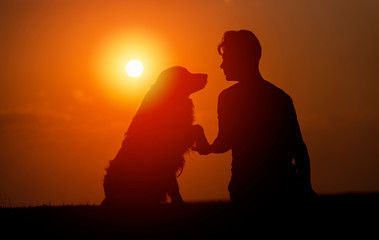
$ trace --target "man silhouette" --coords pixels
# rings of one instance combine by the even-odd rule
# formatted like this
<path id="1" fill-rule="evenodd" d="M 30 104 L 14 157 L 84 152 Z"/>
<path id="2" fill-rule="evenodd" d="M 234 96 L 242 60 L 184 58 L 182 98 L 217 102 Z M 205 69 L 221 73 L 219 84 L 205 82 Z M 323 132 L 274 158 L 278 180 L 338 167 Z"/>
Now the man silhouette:
<path id="1" fill-rule="evenodd" d="M 257 38 L 252 32 L 245 30 L 238 31 L 226 31 L 217 49 L 223 60 L 221 65 L 227 81 L 236 81 L 239 82 L 221 92 L 218 101 L 218 110 L 219 130 L 218 135 L 212 145 L 202 144 L 196 147 L 200 154 L 223 153 L 231 149 L 233 158 L 232 163 L 232 175 L 228 189 L 233 203 L 245 203 L 251 206 L 257 206 L 261 204 L 274 201 L 281 202 L 292 200 L 303 193 L 313 193 L 310 178 L 310 162 L 306 146 L 302 138 L 295 110 L 291 99 L 285 92 L 263 79 L 258 68 L 261 52 L 261 46 Z"/>

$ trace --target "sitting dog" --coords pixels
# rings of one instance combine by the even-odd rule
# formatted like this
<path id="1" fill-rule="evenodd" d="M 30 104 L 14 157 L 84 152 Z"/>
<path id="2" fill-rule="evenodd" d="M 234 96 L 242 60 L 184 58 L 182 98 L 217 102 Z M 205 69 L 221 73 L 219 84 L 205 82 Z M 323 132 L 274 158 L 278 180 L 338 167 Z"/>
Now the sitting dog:
<path id="1" fill-rule="evenodd" d="M 189 96 L 205 87 L 207 80 L 207 74 L 192 74 L 185 67 L 176 66 L 167 69 L 162 72 L 145 96 L 125 135 L 125 138 L 119 151 L 114 159 L 110 161 L 104 180 L 105 198 L 102 205 L 134 203 L 147 203 L 152 204 L 166 201 L 167 195 L 171 198 L 171 203 L 178 203 L 183 202 L 176 179 L 178 172 L 182 171 L 184 163 L 184 154 L 195 144 L 207 144 L 202 127 L 198 125 L 193 125 L 194 118 L 193 113 L 193 104 Z"/>

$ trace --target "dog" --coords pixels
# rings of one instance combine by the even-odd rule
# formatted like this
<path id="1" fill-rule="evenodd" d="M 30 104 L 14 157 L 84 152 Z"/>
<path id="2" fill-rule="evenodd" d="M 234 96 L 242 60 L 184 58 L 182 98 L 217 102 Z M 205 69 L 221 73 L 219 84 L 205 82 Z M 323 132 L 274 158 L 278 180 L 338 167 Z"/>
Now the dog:
<path id="1" fill-rule="evenodd" d="M 170 197 L 172 203 L 182 203 L 183 201 L 176 178 L 178 173 L 183 170 L 184 162 L 184 154 L 190 150 L 195 144 L 207 144 L 203 129 L 200 125 L 193 125 L 194 118 L 193 105 L 190 95 L 204 88 L 207 82 L 207 74 L 191 73 L 185 68 L 178 65 L 164 70 L 146 94 L 127 131 L 122 145 L 115 158 L 109 162 L 103 184 L 105 195 L 102 205 L 134 203 L 147 203 L 152 204 L 164 202 Z"/>

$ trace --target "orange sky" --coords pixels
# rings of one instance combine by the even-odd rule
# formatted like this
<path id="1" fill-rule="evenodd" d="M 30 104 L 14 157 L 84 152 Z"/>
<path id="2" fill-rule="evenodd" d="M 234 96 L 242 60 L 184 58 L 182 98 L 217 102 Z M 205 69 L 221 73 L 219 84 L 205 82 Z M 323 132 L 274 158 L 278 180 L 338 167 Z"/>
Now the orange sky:
<path id="1" fill-rule="evenodd" d="M 219 66 L 222 59 L 215 50 L 225 30 L 249 29 L 256 33 L 263 47 L 260 69 L 264 78 L 286 91 L 293 98 L 304 139 L 307 144 L 311 160 L 313 186 L 317 193 L 330 193 L 379 191 L 378 159 L 379 129 L 377 66 L 379 62 L 379 3 L 375 1 L 337 0 L 333 1 L 275 0 L 260 1 L 242 0 L 180 1 L 176 0 L 150 1 L 37 1 L 2 0 L 0 4 L 0 185 L 1 205 L 17 205 L 99 203 L 103 198 L 102 180 L 108 161 L 113 158 L 119 148 L 125 132 L 143 96 L 160 71 L 174 65 L 183 65 L 193 72 L 203 72 L 209 75 L 207 87 L 194 95 L 196 122 L 202 125 L 210 142 L 217 136 L 217 95 L 228 85 Z M 225 154 L 204 156 L 191 152 L 179 182 L 183 198 L 189 200 L 228 199 L 227 185 L 230 177 L 231 152 Z M 133 80 L 127 76 L 124 69 L 127 61 L 135 58 L 139 59 L 145 64 L 145 73 L 140 77 Z"/>

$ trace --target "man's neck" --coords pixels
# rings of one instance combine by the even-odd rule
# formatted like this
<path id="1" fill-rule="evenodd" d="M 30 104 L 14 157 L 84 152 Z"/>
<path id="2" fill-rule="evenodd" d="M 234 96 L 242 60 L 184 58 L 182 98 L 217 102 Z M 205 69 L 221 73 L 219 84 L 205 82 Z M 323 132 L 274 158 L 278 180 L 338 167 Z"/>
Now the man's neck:
<path id="1" fill-rule="evenodd" d="M 240 80 L 241 83 L 255 83 L 260 82 L 264 80 L 262 76 L 259 71 L 260 70 L 249 73 L 251 74 L 246 75 L 246 77 L 245 78 Z"/>

